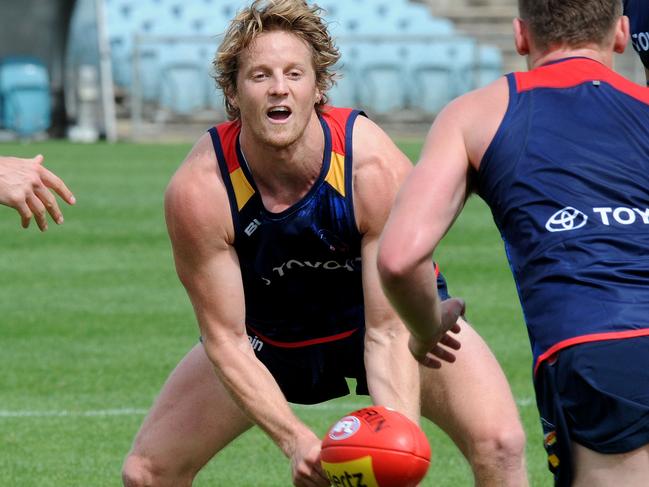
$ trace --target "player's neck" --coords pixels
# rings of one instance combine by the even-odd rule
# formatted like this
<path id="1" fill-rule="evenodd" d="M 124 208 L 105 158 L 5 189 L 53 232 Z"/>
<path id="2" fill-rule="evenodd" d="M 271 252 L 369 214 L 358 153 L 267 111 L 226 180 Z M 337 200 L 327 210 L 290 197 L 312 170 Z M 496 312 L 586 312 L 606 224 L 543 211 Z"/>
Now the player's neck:
<path id="1" fill-rule="evenodd" d="M 611 50 L 603 49 L 595 45 L 581 48 L 574 48 L 563 46 L 552 48 L 542 51 L 531 52 L 528 57 L 528 66 L 530 70 L 546 64 L 567 58 L 576 57 L 582 57 L 592 59 L 612 68 L 613 62 L 613 53 Z"/>
<path id="2" fill-rule="evenodd" d="M 287 146 L 279 147 L 266 143 L 250 133 L 241 133 L 241 149 L 256 184 L 260 192 L 265 205 L 271 212 L 273 206 L 290 206 L 304 196 L 319 177 L 322 167 L 324 148 L 324 134 L 318 118 L 314 116 L 305 129 L 303 134 L 293 143 Z"/>

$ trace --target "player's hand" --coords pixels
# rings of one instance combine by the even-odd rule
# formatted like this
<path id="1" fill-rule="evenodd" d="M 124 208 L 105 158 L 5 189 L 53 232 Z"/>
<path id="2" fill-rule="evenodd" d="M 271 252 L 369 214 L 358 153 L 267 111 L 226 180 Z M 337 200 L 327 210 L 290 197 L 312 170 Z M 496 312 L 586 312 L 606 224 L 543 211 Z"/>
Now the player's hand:
<path id="1" fill-rule="evenodd" d="M 75 204 L 75 198 L 62 180 L 42 165 L 44 159 L 41 154 L 31 159 L 25 159 L 13 157 L 0 157 L 0 204 L 15 208 L 20 215 L 23 229 L 28 227 L 32 217 L 36 220 L 38 226 L 41 231 L 47 230 L 47 212 L 57 224 L 63 223 L 63 216 L 51 189 L 69 204 Z"/>
<path id="2" fill-rule="evenodd" d="M 291 456 L 293 483 L 294 487 L 329 487 L 330 483 L 321 467 L 320 460 L 321 440 L 310 432 L 310 434 L 300 438 L 296 441 L 295 450 Z"/>
<path id="3" fill-rule="evenodd" d="M 465 309 L 465 304 L 463 300 L 456 298 L 452 298 L 441 302 L 441 337 L 438 335 L 429 339 L 423 340 L 412 335 L 410 336 L 408 345 L 411 353 L 418 362 L 427 367 L 436 369 L 441 367 L 443 362 L 451 363 L 455 361 L 455 356 L 451 350 L 459 350 L 461 343 L 450 334 L 456 334 L 460 332 L 460 325 L 457 323 L 459 318 L 464 315 Z"/>

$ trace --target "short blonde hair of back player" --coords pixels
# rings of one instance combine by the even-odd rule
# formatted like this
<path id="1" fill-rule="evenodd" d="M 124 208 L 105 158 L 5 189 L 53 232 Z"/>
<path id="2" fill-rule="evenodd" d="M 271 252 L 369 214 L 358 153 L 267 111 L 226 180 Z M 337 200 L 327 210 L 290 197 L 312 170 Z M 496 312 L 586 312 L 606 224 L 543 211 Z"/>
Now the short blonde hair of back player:
<path id="1" fill-rule="evenodd" d="M 579 48 L 589 44 L 602 45 L 609 39 L 616 21 L 622 14 L 622 0 L 518 0 L 520 18 L 527 23 L 532 37 L 538 49 L 546 49 L 553 46 L 566 46 L 572 48 Z"/>

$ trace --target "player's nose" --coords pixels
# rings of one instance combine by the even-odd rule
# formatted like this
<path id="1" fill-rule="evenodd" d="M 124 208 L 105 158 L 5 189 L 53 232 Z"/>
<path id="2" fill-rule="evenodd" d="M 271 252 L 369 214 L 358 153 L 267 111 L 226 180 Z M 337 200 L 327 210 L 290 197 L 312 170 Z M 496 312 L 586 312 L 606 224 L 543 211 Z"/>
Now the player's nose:
<path id="1" fill-rule="evenodd" d="M 280 96 L 288 94 L 288 85 L 286 80 L 284 76 L 274 75 L 271 79 L 269 90 L 269 94 L 275 96 Z"/>

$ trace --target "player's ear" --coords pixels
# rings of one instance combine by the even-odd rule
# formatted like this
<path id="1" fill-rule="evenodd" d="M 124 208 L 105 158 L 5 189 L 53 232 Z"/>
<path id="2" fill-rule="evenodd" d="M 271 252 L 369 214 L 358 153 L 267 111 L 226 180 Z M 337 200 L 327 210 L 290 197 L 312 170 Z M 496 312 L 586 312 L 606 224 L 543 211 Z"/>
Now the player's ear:
<path id="1" fill-rule="evenodd" d="M 516 17 L 513 21 L 514 38 L 515 46 L 516 50 L 519 55 L 524 56 L 529 54 L 529 31 L 527 25 L 524 20 Z"/>
<path id="2" fill-rule="evenodd" d="M 227 100 L 230 106 L 234 107 L 233 108 L 238 110 L 239 109 L 238 104 L 238 97 L 236 96 L 236 92 L 235 94 L 230 94 L 226 95 Z"/>
<path id="3" fill-rule="evenodd" d="M 619 53 L 623 53 L 628 43 L 630 37 L 630 33 L 629 18 L 626 16 L 621 16 L 616 22 L 614 42 L 614 52 Z"/>

